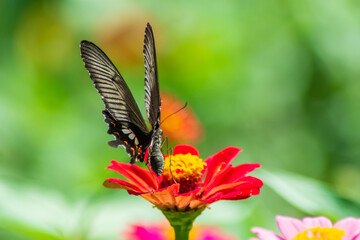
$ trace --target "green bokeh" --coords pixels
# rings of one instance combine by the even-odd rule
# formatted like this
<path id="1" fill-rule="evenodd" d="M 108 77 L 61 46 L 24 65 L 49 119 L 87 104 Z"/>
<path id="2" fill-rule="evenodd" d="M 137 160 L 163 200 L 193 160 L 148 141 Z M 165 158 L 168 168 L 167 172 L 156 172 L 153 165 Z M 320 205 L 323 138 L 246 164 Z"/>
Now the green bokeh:
<path id="1" fill-rule="evenodd" d="M 163 221 L 161 214 L 139 197 L 130 196 L 124 191 L 109 190 L 102 187 L 102 181 L 113 174 L 105 170 L 111 159 L 127 162 L 129 158 L 122 149 L 112 149 L 105 143 L 113 138 L 106 134 L 107 127 L 102 116 L 103 105 L 80 59 L 79 42 L 84 39 L 95 42 L 109 54 L 124 77 L 143 111 L 143 80 L 142 37 L 147 21 L 152 24 L 157 42 L 160 88 L 170 92 L 189 104 L 204 126 L 205 136 L 197 146 L 203 159 L 229 145 L 241 147 L 243 151 L 234 163 L 260 162 L 264 169 L 253 174 L 264 179 L 265 184 L 260 195 L 241 202 L 216 202 L 197 219 L 199 223 L 217 225 L 245 240 L 251 235 L 250 228 L 256 225 L 276 230 L 274 217 L 279 214 L 301 218 L 308 215 L 326 215 L 335 221 L 348 215 L 360 217 L 360 149 L 360 67 L 360 5 L 358 1 L 282 1 L 278 0 L 200 1 L 127 1 L 123 0 L 87 1 L 15 1 L 5 0 L 0 3 L 0 239 L 114 239 L 132 223 L 139 221 Z M 104 35 L 132 45 L 104 45 Z M 119 33 L 126 28 L 132 30 L 131 34 Z M 125 53 L 120 56 L 112 56 L 112 52 Z"/>

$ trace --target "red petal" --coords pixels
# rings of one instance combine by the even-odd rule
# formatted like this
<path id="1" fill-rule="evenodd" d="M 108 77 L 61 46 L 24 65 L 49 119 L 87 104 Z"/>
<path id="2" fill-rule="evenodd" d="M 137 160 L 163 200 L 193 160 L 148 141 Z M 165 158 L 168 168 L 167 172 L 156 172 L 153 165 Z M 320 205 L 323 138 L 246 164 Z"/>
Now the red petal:
<path id="1" fill-rule="evenodd" d="M 223 195 L 221 199 L 224 200 L 239 200 L 246 199 L 252 196 L 257 195 L 261 192 L 260 191 L 259 189 L 250 189 L 252 190 L 247 190 L 234 192 L 228 193 Z"/>
<path id="2" fill-rule="evenodd" d="M 187 154 L 189 153 L 193 155 L 199 156 L 199 154 L 198 150 L 194 147 L 190 145 L 181 144 L 174 146 L 174 150 L 173 155 L 182 154 Z"/>
<path id="3" fill-rule="evenodd" d="M 194 195 L 190 195 L 188 196 L 178 196 L 174 199 L 176 199 L 176 207 L 177 211 L 185 211 L 190 208 L 190 209 L 196 205 L 201 204 L 201 202 L 197 200 L 192 196 Z"/>
<path id="4" fill-rule="evenodd" d="M 148 157 L 149 148 L 147 148 L 144 156 L 145 162 L 147 161 Z"/>
<path id="5" fill-rule="evenodd" d="M 235 191 L 235 188 L 239 185 L 241 184 L 242 185 L 246 184 L 248 187 L 248 184 L 243 182 L 238 182 L 236 183 L 230 183 L 216 186 L 212 188 L 208 188 L 203 194 L 203 197 L 206 198 L 219 192 L 221 192 L 223 193 L 227 191 Z M 249 187 L 251 187 L 250 185 Z"/>
<path id="6" fill-rule="evenodd" d="M 201 199 L 201 201 L 208 203 L 212 203 L 216 201 L 223 200 L 239 200 L 248 198 L 254 195 L 258 195 L 260 193 L 259 189 L 248 189 L 244 190 L 234 190 L 230 192 L 226 193 L 218 192 L 206 198 Z"/>
<path id="7" fill-rule="evenodd" d="M 206 186 L 218 173 L 236 157 L 241 150 L 241 149 L 234 147 L 228 147 L 211 156 L 204 161 L 207 163 L 207 168 L 206 166 L 207 171 L 206 176 L 204 183 Z"/>
<path id="8" fill-rule="evenodd" d="M 215 177 L 212 180 L 208 185 L 209 189 L 213 186 L 235 182 L 238 182 L 240 178 L 242 178 L 247 174 L 257 168 L 261 167 L 261 165 L 256 163 L 254 164 L 242 164 L 234 167 L 230 167 L 225 169 Z"/>
<path id="9" fill-rule="evenodd" d="M 261 179 L 251 176 L 246 176 L 242 178 L 238 181 L 246 181 L 250 183 L 255 187 L 257 188 L 261 188 L 263 185 L 263 181 Z"/>
<path id="10" fill-rule="evenodd" d="M 159 189 L 159 190 L 152 193 L 149 193 L 141 195 L 142 197 L 152 203 L 156 206 L 162 209 L 171 208 L 173 208 L 176 203 L 175 196 L 178 195 L 179 189 L 179 184 L 174 184 L 170 186 L 165 188 Z"/>
<path id="11" fill-rule="evenodd" d="M 222 193 L 220 192 L 217 193 L 209 197 L 205 198 L 201 198 L 197 199 L 201 201 L 209 204 L 215 202 L 219 200 L 221 200 Z"/>
<path id="12" fill-rule="evenodd" d="M 139 166 L 126 163 L 122 163 L 112 160 L 110 165 L 106 168 L 116 171 L 135 184 L 144 192 L 150 192 L 150 191 L 158 189 L 158 185 L 155 181 L 155 177 L 151 175 L 151 173 L 147 170 L 140 167 Z"/>
<path id="13" fill-rule="evenodd" d="M 231 172 L 232 179 L 231 177 L 230 181 L 234 181 L 240 177 L 244 176 L 249 173 L 256 169 L 261 167 L 261 164 L 255 163 L 244 163 L 246 164 L 241 164 L 232 168 L 232 174 Z"/>
<path id="14" fill-rule="evenodd" d="M 108 188 L 117 189 L 123 189 L 130 190 L 135 194 L 133 195 L 138 195 L 143 193 L 138 187 L 137 185 L 130 183 L 120 179 L 113 178 L 109 178 L 104 181 L 103 185 Z"/>
<path id="15" fill-rule="evenodd" d="M 247 177 L 240 178 L 238 182 L 229 183 L 216 186 L 212 188 L 209 188 L 203 193 L 201 201 L 210 202 L 216 201 L 222 199 L 229 200 L 233 200 L 244 199 L 250 197 L 250 196 L 259 194 L 259 190 L 263 184 L 261 180 L 257 178 L 250 176 L 245 176 Z"/>

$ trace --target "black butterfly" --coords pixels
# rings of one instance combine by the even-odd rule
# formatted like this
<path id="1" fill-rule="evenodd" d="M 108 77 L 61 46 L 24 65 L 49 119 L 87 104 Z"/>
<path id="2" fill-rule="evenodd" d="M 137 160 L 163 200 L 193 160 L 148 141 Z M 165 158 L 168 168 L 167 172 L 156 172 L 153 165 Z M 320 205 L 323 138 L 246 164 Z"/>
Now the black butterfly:
<path id="1" fill-rule="evenodd" d="M 136 161 L 150 161 L 150 165 L 153 171 L 159 176 L 163 170 L 164 162 L 164 158 L 161 151 L 161 136 L 162 132 L 160 128 L 161 98 L 160 98 L 155 47 L 153 32 L 149 22 L 145 30 L 143 55 L 145 60 L 145 104 L 147 117 L 153 129 L 149 130 L 133 97 L 126 83 L 114 65 L 102 50 L 94 44 L 88 41 L 83 40 L 80 45 L 83 61 L 97 90 L 101 96 L 106 108 L 103 112 L 105 118 L 105 122 L 109 124 L 108 134 L 114 135 L 116 139 L 107 143 L 113 147 L 117 147 L 122 144 L 131 158 L 130 164 Z M 149 148 L 149 158 L 144 160 L 146 149 Z"/>

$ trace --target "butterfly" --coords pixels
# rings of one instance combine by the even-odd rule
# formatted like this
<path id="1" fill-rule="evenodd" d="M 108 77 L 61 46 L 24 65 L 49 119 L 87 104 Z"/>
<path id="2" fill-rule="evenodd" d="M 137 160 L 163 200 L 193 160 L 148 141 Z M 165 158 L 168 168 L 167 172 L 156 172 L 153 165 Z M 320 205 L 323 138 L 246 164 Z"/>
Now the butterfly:
<path id="1" fill-rule="evenodd" d="M 159 87 L 154 37 L 151 25 L 147 23 L 144 36 L 144 45 L 143 52 L 145 63 L 145 105 L 147 117 L 152 128 L 150 131 L 147 126 L 144 120 L 132 94 L 123 78 L 115 66 L 103 51 L 93 43 L 83 40 L 80 45 L 81 55 L 86 68 L 89 73 L 92 80 L 105 105 L 105 110 L 102 112 L 105 118 L 105 122 L 109 125 L 108 134 L 115 135 L 115 140 L 107 142 L 112 147 L 123 146 L 128 154 L 131 158 L 130 163 L 133 164 L 137 161 L 150 163 L 150 167 L 158 176 L 162 173 L 164 165 L 164 158 L 161 149 L 161 138 L 162 132 L 160 128 L 161 101 L 159 91 Z M 145 160 L 145 153 L 148 148 L 148 156 Z"/>

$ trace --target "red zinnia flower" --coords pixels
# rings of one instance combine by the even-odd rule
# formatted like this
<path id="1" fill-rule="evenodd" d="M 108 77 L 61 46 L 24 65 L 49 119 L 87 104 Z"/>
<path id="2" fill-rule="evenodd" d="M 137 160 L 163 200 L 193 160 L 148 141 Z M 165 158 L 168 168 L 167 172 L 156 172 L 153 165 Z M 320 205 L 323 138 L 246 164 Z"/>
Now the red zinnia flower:
<path id="1" fill-rule="evenodd" d="M 139 195 L 163 211 L 172 211 L 183 212 L 201 209 L 214 202 L 220 200 L 236 200 L 245 199 L 253 195 L 258 195 L 263 184 L 260 179 L 250 176 L 245 175 L 262 165 L 258 164 L 242 164 L 234 167 L 230 163 L 237 155 L 242 150 L 235 147 L 228 147 L 209 157 L 204 161 L 199 158 L 199 153 L 197 149 L 188 145 L 178 145 L 174 147 L 174 155 L 165 155 L 165 165 L 164 170 L 161 176 L 156 176 L 148 170 L 135 165 L 117 162 L 113 160 L 108 168 L 116 171 L 126 178 L 127 181 L 115 178 L 109 178 L 104 183 L 104 187 L 119 189 L 126 189 L 129 194 Z"/>

